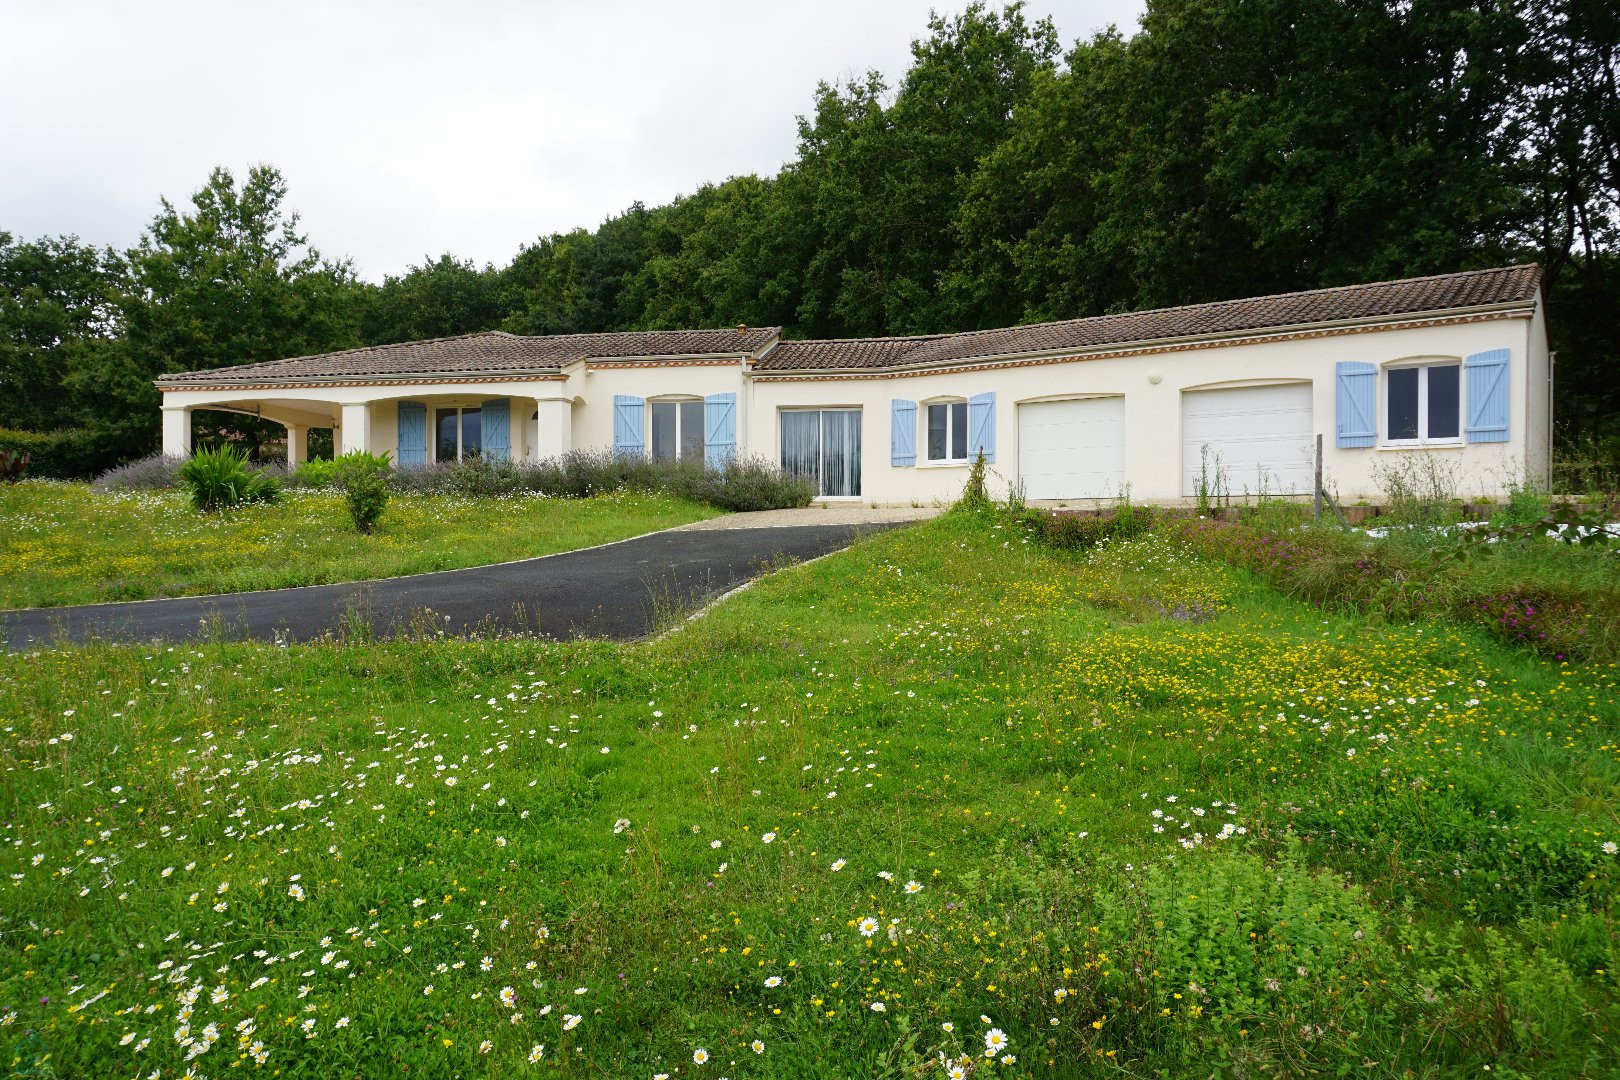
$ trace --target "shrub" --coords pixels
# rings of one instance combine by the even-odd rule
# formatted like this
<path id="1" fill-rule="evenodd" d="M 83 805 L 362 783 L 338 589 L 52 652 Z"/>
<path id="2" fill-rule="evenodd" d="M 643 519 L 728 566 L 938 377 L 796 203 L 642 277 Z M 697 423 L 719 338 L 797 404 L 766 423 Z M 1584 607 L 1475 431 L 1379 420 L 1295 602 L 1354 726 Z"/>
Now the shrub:
<path id="1" fill-rule="evenodd" d="M 473 496 L 497 496 L 529 493 L 554 497 L 578 498 L 615 491 L 662 492 L 734 511 L 765 510 L 806 506 L 815 496 L 814 481 L 781 470 L 765 458 L 740 456 L 715 470 L 700 464 L 621 456 L 604 450 L 577 450 L 536 462 L 516 462 L 474 457 L 457 461 L 400 467 L 388 480 L 395 492 Z"/>
<path id="2" fill-rule="evenodd" d="M 1495 529 L 1531 525 L 1540 521 L 1549 513 L 1550 505 L 1546 497 L 1533 485 L 1512 487 L 1506 503 L 1491 516 L 1489 524 Z"/>
<path id="3" fill-rule="evenodd" d="M 28 451 L 20 451 L 0 450 L 0 481 L 9 482 L 16 482 L 22 479 L 30 463 L 31 457 Z"/>
<path id="4" fill-rule="evenodd" d="M 184 457 L 156 454 L 103 472 L 93 483 L 93 488 L 101 492 L 172 489 L 180 485 L 179 472 L 186 461 Z"/>
<path id="5" fill-rule="evenodd" d="M 973 512 L 989 509 L 994 505 L 988 493 L 986 474 L 988 466 L 982 449 L 976 456 L 972 464 L 962 492 L 955 505 L 955 509 Z"/>
<path id="6" fill-rule="evenodd" d="M 719 469 L 692 470 L 697 482 L 691 489 L 677 493 L 722 509 L 741 512 L 758 511 L 808 506 L 817 494 L 814 479 L 781 470 L 765 458 L 743 456 L 732 459 Z"/>
<path id="7" fill-rule="evenodd" d="M 312 459 L 303 463 L 288 476 L 289 482 L 299 487 L 321 488 L 334 486 L 337 482 L 338 462 L 333 459 Z"/>
<path id="8" fill-rule="evenodd" d="M 521 489 L 521 479 L 518 465 L 509 459 L 496 459 L 478 455 L 445 464 L 444 479 L 449 493 L 471 497 L 511 495 Z"/>
<path id="9" fill-rule="evenodd" d="M 249 468 L 244 453 L 229 446 L 211 450 L 199 450 L 179 467 L 178 477 L 188 490 L 192 503 L 199 511 L 210 512 L 252 502 L 274 502 L 279 496 L 279 486 L 274 478 L 263 471 Z"/>
<path id="10" fill-rule="evenodd" d="M 30 473 L 37 477 L 52 479 L 86 479 L 118 460 L 115 449 L 94 433 L 80 429 L 68 429 L 47 433 L 0 428 L 0 449 L 18 455 L 25 453 L 30 456 Z"/>
<path id="11" fill-rule="evenodd" d="M 1108 540 L 1122 540 L 1142 535 L 1151 529 L 1156 519 L 1153 509 L 1126 504 L 1103 516 L 1085 516 L 1030 509 L 1010 514 L 1032 538 L 1046 546 L 1062 550 L 1086 550 Z"/>
<path id="12" fill-rule="evenodd" d="M 342 492 L 352 521 L 357 531 L 363 534 L 372 532 L 388 502 L 388 477 L 391 470 L 389 456 L 353 451 L 336 459 L 333 470 L 336 483 Z"/>
<path id="13" fill-rule="evenodd" d="M 1596 496 L 1612 500 L 1620 490 L 1620 433 L 1603 436 L 1588 436 L 1580 440 L 1561 439 L 1556 449 L 1552 469 L 1552 492 L 1567 496 Z"/>
<path id="14" fill-rule="evenodd" d="M 1388 519 L 1398 524 L 1428 528 L 1454 523 L 1459 516 L 1455 502 L 1460 476 L 1457 465 L 1439 453 L 1417 452 L 1397 456 L 1391 460 L 1375 462 L 1372 468 L 1373 479 L 1384 492 Z"/>

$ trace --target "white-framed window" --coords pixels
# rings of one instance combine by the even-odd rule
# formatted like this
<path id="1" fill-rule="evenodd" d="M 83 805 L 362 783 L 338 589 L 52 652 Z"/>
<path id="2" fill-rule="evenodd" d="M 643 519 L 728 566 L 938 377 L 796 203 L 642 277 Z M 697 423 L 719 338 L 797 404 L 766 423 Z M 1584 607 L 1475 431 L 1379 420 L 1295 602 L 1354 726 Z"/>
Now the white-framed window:
<path id="1" fill-rule="evenodd" d="M 704 401 L 698 400 L 656 400 L 649 402 L 651 437 L 649 443 L 652 459 L 657 460 L 676 460 L 701 464 L 704 460 Z"/>
<path id="2" fill-rule="evenodd" d="M 968 455 L 968 404 L 964 399 L 930 403 L 925 406 L 925 461 L 929 463 L 966 463 Z"/>
<path id="3" fill-rule="evenodd" d="M 481 407 L 435 407 L 435 461 L 452 461 L 480 454 L 482 447 Z"/>
<path id="4" fill-rule="evenodd" d="M 1384 394 L 1383 433 L 1385 444 L 1412 445 L 1461 442 L 1462 433 L 1462 385 L 1460 360 L 1392 365 L 1383 372 Z"/>

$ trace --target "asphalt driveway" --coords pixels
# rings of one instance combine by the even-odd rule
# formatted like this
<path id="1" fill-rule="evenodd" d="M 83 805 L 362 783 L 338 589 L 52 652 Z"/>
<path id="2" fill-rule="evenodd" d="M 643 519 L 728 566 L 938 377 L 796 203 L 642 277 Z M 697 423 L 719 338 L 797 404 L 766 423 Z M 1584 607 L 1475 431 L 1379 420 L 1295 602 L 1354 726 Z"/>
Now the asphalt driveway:
<path id="1" fill-rule="evenodd" d="M 121 641 L 179 640 L 215 636 L 299 642 L 364 626 L 381 637 L 402 630 L 441 630 L 449 636 L 476 631 L 532 632 L 555 638 L 582 636 L 630 640 L 648 635 L 673 611 L 686 611 L 786 561 L 802 561 L 844 548 L 863 535 L 894 527 L 896 521 L 703 530 L 675 529 L 585 550 L 502 564 L 377 581 L 198 597 L 0 612 L 0 626 L 13 652 L 93 637 Z"/>

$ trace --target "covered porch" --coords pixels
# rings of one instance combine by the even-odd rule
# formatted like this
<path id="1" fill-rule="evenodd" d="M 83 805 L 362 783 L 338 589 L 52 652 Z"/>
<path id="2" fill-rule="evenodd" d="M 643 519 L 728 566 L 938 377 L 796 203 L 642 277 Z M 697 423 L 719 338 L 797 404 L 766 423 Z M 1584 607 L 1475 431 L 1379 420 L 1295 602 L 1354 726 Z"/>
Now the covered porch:
<path id="1" fill-rule="evenodd" d="M 413 387 L 408 394 L 399 389 L 345 387 L 254 390 L 243 388 L 162 388 L 162 453 L 173 456 L 189 456 L 193 448 L 194 412 L 205 410 L 247 415 L 284 426 L 289 469 L 307 461 L 309 430 L 330 427 L 336 455 L 356 451 L 387 455 L 397 467 L 456 460 L 477 455 L 500 460 L 534 461 L 558 455 L 572 448 L 574 398 L 563 394 L 559 383 L 520 386 L 448 385 Z"/>

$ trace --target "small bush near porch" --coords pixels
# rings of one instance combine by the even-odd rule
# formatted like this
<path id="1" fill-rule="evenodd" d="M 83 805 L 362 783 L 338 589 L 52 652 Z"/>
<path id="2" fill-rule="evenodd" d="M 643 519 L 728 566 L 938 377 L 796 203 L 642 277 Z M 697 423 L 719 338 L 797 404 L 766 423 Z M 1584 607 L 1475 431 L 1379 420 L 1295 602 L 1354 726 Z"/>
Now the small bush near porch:
<path id="1" fill-rule="evenodd" d="M 370 579 L 473 566 L 578 549 L 714 516 L 719 511 L 669 495 L 618 492 L 577 499 L 396 494 L 375 533 L 356 535 L 339 492 L 289 489 L 278 504 L 246 506 L 220 514 L 197 514 L 180 490 L 95 493 L 83 483 L 28 481 L 0 489 L 0 608 L 37 607 L 253 590 Z"/>

